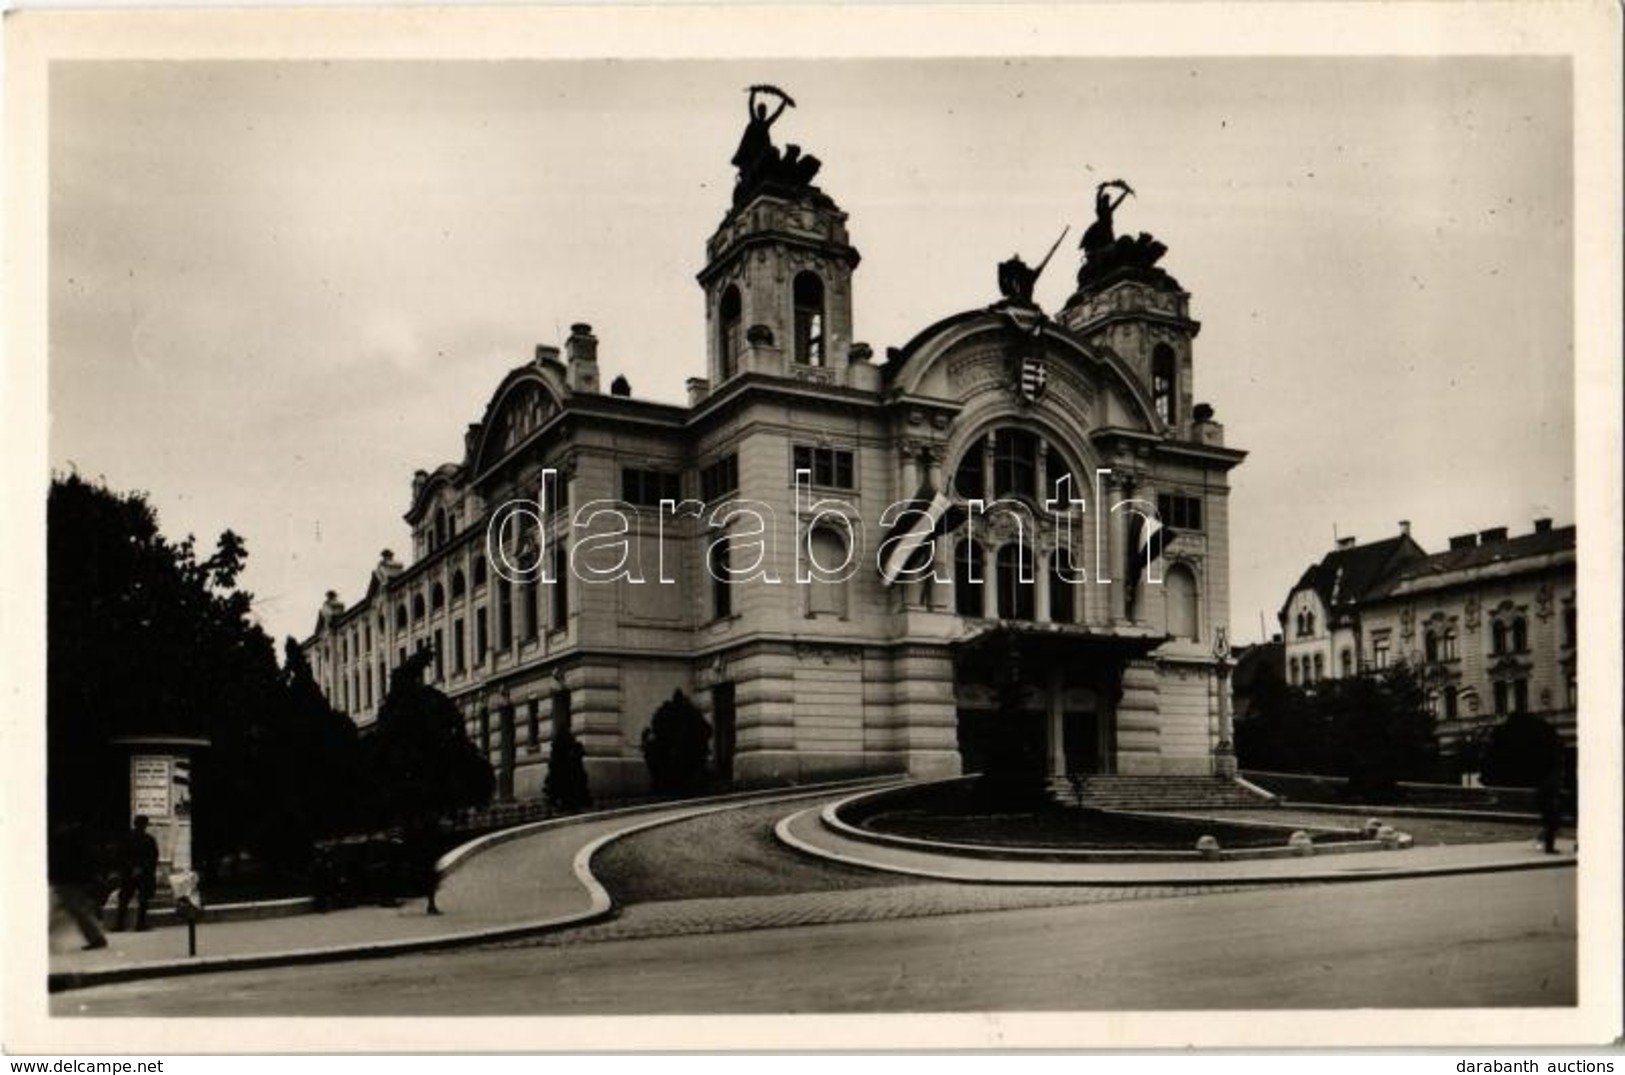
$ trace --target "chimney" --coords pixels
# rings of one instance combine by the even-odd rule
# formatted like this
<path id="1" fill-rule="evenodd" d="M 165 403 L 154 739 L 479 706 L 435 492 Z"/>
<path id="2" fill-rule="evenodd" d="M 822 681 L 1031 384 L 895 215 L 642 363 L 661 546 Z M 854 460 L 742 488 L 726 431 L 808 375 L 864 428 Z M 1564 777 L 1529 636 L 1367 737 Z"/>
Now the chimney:
<path id="1" fill-rule="evenodd" d="M 1411 525 L 1410 520 L 1400 520 L 1399 523 L 1400 532 L 1402 536 L 1409 536 Z"/>
<path id="2" fill-rule="evenodd" d="M 535 349 L 534 363 L 539 369 L 549 363 L 558 363 L 560 354 L 559 347 L 545 344 L 538 344 Z"/>
<path id="3" fill-rule="evenodd" d="M 341 614 L 346 610 L 343 602 L 339 600 L 336 591 L 330 590 L 325 593 L 325 601 L 322 611 L 322 616 L 325 621 Z"/>
<path id="4" fill-rule="evenodd" d="M 1471 548 L 1477 546 L 1477 535 L 1469 533 L 1467 534 L 1452 536 L 1449 540 L 1449 549 L 1454 550 L 1465 548 Z"/>
<path id="5" fill-rule="evenodd" d="M 1551 533 L 1553 520 L 1549 517 L 1534 519 L 1534 533 L 1538 534 Z"/>
<path id="6" fill-rule="evenodd" d="M 1348 536 L 1337 538 L 1336 549 L 1347 549 L 1355 546 L 1357 539 L 1355 536 Z"/>
<path id="7" fill-rule="evenodd" d="M 1479 535 L 1480 545 L 1486 545 L 1507 541 L 1508 529 L 1504 526 L 1482 530 Z"/>
<path id="8" fill-rule="evenodd" d="M 708 378 L 692 377 L 686 380 L 688 403 L 689 407 L 697 407 L 708 397 L 710 390 L 710 382 Z"/>
<path id="9" fill-rule="evenodd" d="M 565 344 L 568 386 L 575 392 L 596 393 L 600 392 L 597 359 L 597 338 L 591 334 L 591 325 L 584 323 L 571 324 L 571 332 Z"/>

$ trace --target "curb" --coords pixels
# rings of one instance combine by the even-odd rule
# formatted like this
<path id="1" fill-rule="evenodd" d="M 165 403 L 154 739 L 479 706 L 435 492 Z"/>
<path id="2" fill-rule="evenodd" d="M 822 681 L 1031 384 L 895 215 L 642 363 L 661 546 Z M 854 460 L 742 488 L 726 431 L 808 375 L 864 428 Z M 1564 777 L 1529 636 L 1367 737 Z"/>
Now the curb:
<path id="1" fill-rule="evenodd" d="M 813 812 L 810 808 L 781 819 L 775 827 L 776 838 L 800 853 L 854 867 L 958 883 L 1042 887 L 1105 887 L 1299 884 L 1308 883 L 1346 883 L 1576 867 L 1578 859 L 1570 854 L 1549 859 L 1508 861 L 1442 866 L 1403 866 L 1388 870 L 1343 871 L 1294 874 L 1225 874 L 1164 878 L 1137 878 L 1123 877 L 1030 879 L 1005 876 L 973 877 L 867 859 L 813 845 L 789 832 L 792 825 Z"/>
<path id="2" fill-rule="evenodd" d="M 746 792 L 704 800 L 690 800 L 692 807 L 650 804 L 536 822 L 484 836 L 452 850 L 438 862 L 442 877 L 482 850 L 541 829 L 672 809 L 682 811 L 674 816 L 654 819 L 603 834 L 577 850 L 572 860 L 572 871 L 589 896 L 590 906 L 583 911 L 517 924 L 427 937 L 371 942 L 337 947 L 300 949 L 139 963 L 101 969 L 50 973 L 46 978 L 49 993 L 136 980 L 396 956 L 527 938 L 608 919 L 616 913 L 611 896 L 589 869 L 592 857 L 605 845 L 624 836 L 703 815 L 744 807 L 759 801 L 789 801 L 826 795 L 832 790 L 859 784 L 902 781 L 900 774 L 783 789 Z"/>

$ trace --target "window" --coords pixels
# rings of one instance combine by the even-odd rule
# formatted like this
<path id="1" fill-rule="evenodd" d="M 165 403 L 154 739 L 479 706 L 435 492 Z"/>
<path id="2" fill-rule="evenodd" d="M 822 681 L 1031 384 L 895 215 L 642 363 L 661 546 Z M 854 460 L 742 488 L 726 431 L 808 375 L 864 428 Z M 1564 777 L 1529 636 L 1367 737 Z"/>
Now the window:
<path id="1" fill-rule="evenodd" d="M 520 596 L 522 640 L 532 642 L 539 634 L 538 583 L 532 582 L 520 585 Z"/>
<path id="2" fill-rule="evenodd" d="M 512 584 L 505 579 L 499 578 L 497 585 L 497 650 L 504 652 L 511 649 L 513 642 L 513 613 Z"/>
<path id="3" fill-rule="evenodd" d="M 475 557 L 473 568 L 473 582 L 476 587 L 485 585 L 487 581 L 487 565 L 485 556 L 481 553 Z"/>
<path id="4" fill-rule="evenodd" d="M 1494 709 L 1495 715 L 1505 715 L 1508 710 L 1508 684 L 1504 681 L 1496 681 L 1493 686 Z"/>
<path id="5" fill-rule="evenodd" d="M 983 464 L 984 453 L 980 444 L 975 444 L 963 457 L 957 469 L 953 480 L 954 492 L 959 496 L 967 500 L 984 498 L 985 486 Z"/>
<path id="6" fill-rule="evenodd" d="M 1073 477 L 1071 468 L 1063 456 L 1053 447 L 1048 447 L 1045 456 L 1045 471 L 1048 494 L 1052 499 L 1058 492 L 1059 486 L 1064 479 Z M 1070 494 L 1074 499 L 1081 495 L 1074 478 Z"/>
<path id="7" fill-rule="evenodd" d="M 460 618 L 454 621 L 452 630 L 453 650 L 453 664 L 454 672 L 459 674 L 465 671 L 466 667 L 465 652 L 465 638 L 464 621 Z"/>
<path id="8" fill-rule="evenodd" d="M 475 611 L 474 630 L 474 665 L 483 666 L 488 646 L 487 615 L 486 609 L 482 607 Z"/>
<path id="9" fill-rule="evenodd" d="M 395 620 L 395 626 L 398 631 L 403 631 L 407 629 L 408 623 L 407 608 L 404 602 L 397 605 Z"/>
<path id="10" fill-rule="evenodd" d="M 1316 618 L 1313 610 L 1306 612 L 1306 625 L 1308 635 L 1313 636 L 1316 632 Z"/>
<path id="11" fill-rule="evenodd" d="M 1013 542 L 1000 547 L 996 555 L 998 614 L 1000 619 L 1030 620 L 1034 618 L 1035 598 L 1030 547 L 1018 542 Z"/>
<path id="12" fill-rule="evenodd" d="M 1173 350 L 1167 343 L 1160 343 L 1154 349 L 1152 359 L 1152 390 L 1153 408 L 1158 417 L 1165 423 L 1172 424 L 1175 418 L 1175 392 L 1176 362 Z"/>
<path id="13" fill-rule="evenodd" d="M 1440 639 L 1439 659 L 1443 661 L 1453 661 L 1458 659 L 1457 636 L 1454 628 L 1446 628 Z"/>
<path id="14" fill-rule="evenodd" d="M 808 553 L 811 560 L 825 572 L 833 572 L 848 560 L 847 540 L 839 533 L 827 527 L 819 527 L 810 534 Z M 847 613 L 845 582 L 825 578 L 818 575 L 807 586 L 808 612 L 813 615 L 830 614 L 844 617 Z"/>
<path id="15" fill-rule="evenodd" d="M 1203 530 L 1202 500 L 1197 497 L 1175 494 L 1158 494 L 1158 512 L 1160 520 L 1163 524 L 1181 531 L 1198 532 Z"/>
<path id="16" fill-rule="evenodd" d="M 725 539 L 719 538 L 710 545 L 707 563 L 711 578 L 712 614 L 714 619 L 722 619 L 732 616 L 731 585 L 731 577 L 729 571 L 729 542 Z"/>
<path id="17" fill-rule="evenodd" d="M 1506 624 L 1497 620 L 1492 626 L 1491 632 L 1492 636 L 1492 654 L 1500 655 L 1506 652 L 1508 634 Z"/>
<path id="18" fill-rule="evenodd" d="M 730 285 L 723 293 L 719 306 L 718 340 L 719 376 L 723 379 L 733 376 L 737 371 L 743 345 L 742 322 L 742 303 L 740 293 L 737 287 Z"/>
<path id="19" fill-rule="evenodd" d="M 439 681 L 444 679 L 444 656 L 443 633 L 441 629 L 436 629 L 433 638 L 433 659 L 434 679 Z"/>
<path id="20" fill-rule="evenodd" d="M 955 555 L 955 610 L 961 616 L 981 617 L 985 615 L 983 591 L 984 587 L 984 555 L 981 546 L 972 539 L 967 538 L 959 542 Z"/>
<path id="21" fill-rule="evenodd" d="M 1167 632 L 1171 637 L 1193 639 L 1198 637 L 1197 592 L 1195 577 L 1189 568 L 1181 564 L 1175 564 L 1166 571 L 1163 586 L 1167 613 Z M 1304 674 L 1307 679 L 1307 659 L 1304 663 Z"/>
<path id="22" fill-rule="evenodd" d="M 414 623 L 421 621 L 424 617 L 425 613 L 425 608 L 424 599 L 421 593 L 413 596 L 412 605 L 412 618 Z"/>
<path id="23" fill-rule="evenodd" d="M 1049 613 L 1051 621 L 1057 623 L 1072 623 L 1075 619 L 1075 601 L 1074 586 L 1068 579 L 1077 577 L 1069 550 L 1057 547 L 1050 558 L 1049 601 L 1050 606 Z"/>
<path id="24" fill-rule="evenodd" d="M 1424 710 L 1431 719 L 1437 720 L 1439 713 L 1439 697 L 1437 693 L 1430 691 L 1424 695 Z"/>
<path id="25" fill-rule="evenodd" d="M 1009 495 L 1034 496 L 1036 491 L 1036 475 L 1038 452 L 1038 438 L 1032 433 L 1015 429 L 1000 429 L 994 435 L 993 474 L 994 493 L 997 498 Z"/>
<path id="26" fill-rule="evenodd" d="M 1289 682 L 1295 686 L 1299 684 L 1300 680 L 1300 662 L 1298 657 L 1292 657 L 1289 661 Z"/>
<path id="27" fill-rule="evenodd" d="M 1575 605 L 1569 604 L 1564 606 L 1563 615 L 1563 645 L 1567 648 L 1574 648 L 1577 643 L 1577 609 Z"/>
<path id="28" fill-rule="evenodd" d="M 1518 714 L 1528 713 L 1528 680 L 1520 678 L 1511 682 L 1511 698 L 1512 712 Z"/>
<path id="29" fill-rule="evenodd" d="M 1512 651 L 1516 653 L 1524 653 L 1528 651 L 1527 634 L 1527 622 L 1521 615 L 1513 620 L 1511 626 L 1511 637 Z"/>
<path id="30" fill-rule="evenodd" d="M 1317 653 L 1313 655 L 1314 673 L 1314 680 L 1318 682 L 1324 679 L 1324 654 Z"/>
<path id="31" fill-rule="evenodd" d="M 1343 677 L 1350 677 L 1353 673 L 1353 652 L 1346 648 L 1341 651 L 1340 659 L 1341 667 L 1341 673 Z"/>
<path id="32" fill-rule="evenodd" d="M 466 579 L 461 569 L 454 571 L 451 582 L 451 596 L 454 601 L 460 599 L 465 595 L 466 589 Z"/>
<path id="33" fill-rule="evenodd" d="M 1426 631 L 1424 643 L 1424 651 L 1425 659 L 1429 664 L 1439 660 L 1439 639 L 1433 630 Z"/>
<path id="34" fill-rule="evenodd" d="M 796 276 L 793 285 L 794 321 L 794 361 L 799 364 L 818 366 L 824 365 L 825 351 L 824 285 L 816 273 L 802 272 Z"/>
<path id="35" fill-rule="evenodd" d="M 430 604 L 431 611 L 437 612 L 444 608 L 445 602 L 445 591 L 443 587 L 439 582 L 433 584 L 431 591 Z"/>
<path id="36" fill-rule="evenodd" d="M 729 453 L 703 469 L 700 476 L 702 500 L 708 504 L 715 504 L 739 489 L 738 468 L 738 458 L 736 453 Z"/>
<path id="37" fill-rule="evenodd" d="M 626 467 L 622 467 L 622 500 L 633 505 L 658 507 L 663 500 L 678 501 L 682 499 L 680 475 L 674 472 Z"/>
<path id="38" fill-rule="evenodd" d="M 567 629 L 569 613 L 569 569 L 566 551 L 562 544 L 555 543 L 552 552 L 553 571 L 551 621 L 551 630 L 562 631 Z"/>
<path id="39" fill-rule="evenodd" d="M 853 452 L 829 448 L 798 445 L 793 448 L 793 469 L 798 472 L 803 470 L 810 471 L 813 485 L 850 490 L 855 488 L 854 456 Z"/>
<path id="40" fill-rule="evenodd" d="M 1443 694 L 1443 715 L 1445 720 L 1455 720 L 1458 716 L 1458 690 L 1454 685 L 1445 687 Z"/>
<path id="41" fill-rule="evenodd" d="M 1375 669 L 1385 669 L 1389 666 L 1390 650 L 1390 638 L 1388 632 L 1384 631 L 1374 635 L 1372 645 L 1372 664 Z"/>

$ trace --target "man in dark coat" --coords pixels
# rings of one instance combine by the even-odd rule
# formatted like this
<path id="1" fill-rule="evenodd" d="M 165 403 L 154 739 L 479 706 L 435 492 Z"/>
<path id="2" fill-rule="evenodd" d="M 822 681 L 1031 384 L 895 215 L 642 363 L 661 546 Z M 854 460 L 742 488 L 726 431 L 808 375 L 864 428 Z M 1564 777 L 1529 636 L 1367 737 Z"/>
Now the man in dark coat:
<path id="1" fill-rule="evenodd" d="M 127 834 L 123 852 L 121 882 L 118 898 L 118 909 L 115 930 L 124 930 L 128 905 L 133 894 L 137 899 L 136 931 L 148 930 L 147 917 L 148 909 L 156 888 L 156 880 L 159 852 L 156 840 L 148 831 L 149 819 L 144 815 L 137 815 L 132 821 L 132 830 Z"/>

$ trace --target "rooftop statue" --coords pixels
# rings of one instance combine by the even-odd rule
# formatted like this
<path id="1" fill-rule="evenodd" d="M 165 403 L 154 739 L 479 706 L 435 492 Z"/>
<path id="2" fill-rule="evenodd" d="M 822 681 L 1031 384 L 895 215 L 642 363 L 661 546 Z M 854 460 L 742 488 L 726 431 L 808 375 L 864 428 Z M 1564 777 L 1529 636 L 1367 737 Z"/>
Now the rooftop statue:
<path id="1" fill-rule="evenodd" d="M 1097 184 L 1095 198 L 1095 220 L 1085 231 L 1080 243 L 1086 259 L 1077 276 L 1080 289 L 1100 282 L 1108 276 L 1124 270 L 1166 278 L 1167 274 L 1155 266 L 1168 248 L 1144 231 L 1133 237 L 1115 235 L 1114 214 L 1125 198 L 1136 193 L 1122 178 Z"/>
<path id="2" fill-rule="evenodd" d="M 1033 294 L 1037 281 L 1069 230 L 1069 225 L 1063 231 L 1042 261 L 1035 267 L 1029 267 L 1018 254 L 998 265 L 998 287 L 1003 298 L 1001 305 L 1034 306 Z"/>
<path id="3" fill-rule="evenodd" d="M 733 199 L 735 208 L 742 206 L 763 186 L 771 185 L 793 195 L 808 189 L 822 164 L 816 157 L 802 154 L 800 146 L 788 144 L 782 154 L 772 141 L 771 128 L 787 108 L 795 106 L 794 99 L 776 86 L 760 84 L 748 88 L 747 124 L 731 162 L 738 170 Z M 778 103 L 771 111 L 763 96 L 775 97 Z"/>

